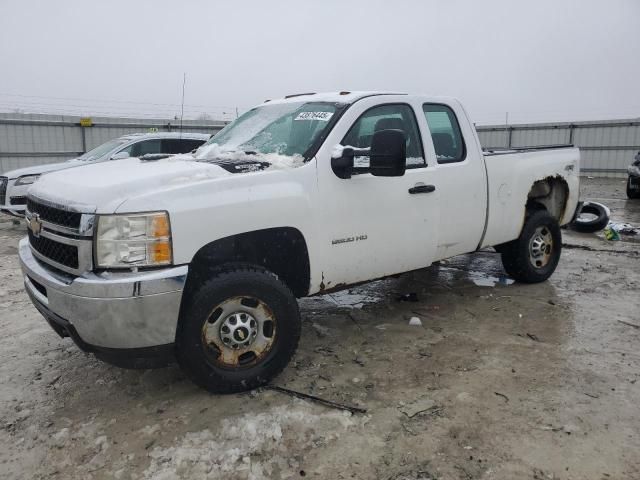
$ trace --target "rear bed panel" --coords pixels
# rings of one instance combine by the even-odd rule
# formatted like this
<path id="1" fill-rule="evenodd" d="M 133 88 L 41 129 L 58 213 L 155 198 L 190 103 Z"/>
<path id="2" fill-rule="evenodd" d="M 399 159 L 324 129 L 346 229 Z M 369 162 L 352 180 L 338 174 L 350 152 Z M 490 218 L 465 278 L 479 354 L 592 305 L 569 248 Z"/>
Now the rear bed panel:
<path id="1" fill-rule="evenodd" d="M 486 232 L 480 247 L 497 245 L 517 238 L 523 226 L 528 193 L 535 182 L 549 178 L 562 178 L 568 185 L 569 195 L 560 219 L 560 225 L 571 222 L 579 197 L 579 150 L 575 148 L 558 149 L 484 156 L 487 169 L 489 204 Z"/>

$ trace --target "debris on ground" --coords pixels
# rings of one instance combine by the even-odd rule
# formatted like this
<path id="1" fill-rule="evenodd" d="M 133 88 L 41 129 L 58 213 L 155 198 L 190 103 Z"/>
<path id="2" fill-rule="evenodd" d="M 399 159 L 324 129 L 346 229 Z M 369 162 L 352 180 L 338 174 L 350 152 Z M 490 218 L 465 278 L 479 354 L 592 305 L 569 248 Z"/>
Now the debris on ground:
<path id="1" fill-rule="evenodd" d="M 607 226 L 604 230 L 604 235 L 606 240 L 611 241 L 618 241 L 620 240 L 620 236 L 618 232 L 616 230 L 609 226 Z"/>
<path id="2" fill-rule="evenodd" d="M 504 399 L 507 404 L 509 401 L 509 397 L 506 395 L 499 392 L 494 392 L 495 395 L 500 397 Z"/>
<path id="3" fill-rule="evenodd" d="M 434 413 L 432 412 L 437 409 L 441 409 L 433 399 L 426 397 L 422 397 L 410 403 L 406 404 L 401 404 L 397 409 L 409 418 L 412 418 L 419 414 L 426 412 Z"/>
<path id="4" fill-rule="evenodd" d="M 637 329 L 640 329 L 640 324 L 637 324 L 622 320 L 618 320 L 618 322 L 619 322 L 626 325 L 630 326 Z"/>
<path id="5" fill-rule="evenodd" d="M 628 223 L 618 222 L 609 222 L 607 228 L 612 230 L 620 234 L 631 235 L 636 235 L 640 234 L 640 228 L 634 226 Z"/>
<path id="6" fill-rule="evenodd" d="M 313 324 L 312 322 L 312 327 L 316 333 L 319 338 L 323 338 L 327 336 L 328 335 L 330 331 L 328 327 L 326 327 L 314 322 Z"/>
<path id="7" fill-rule="evenodd" d="M 401 302 L 418 302 L 419 300 L 418 296 L 416 292 L 410 292 L 412 293 L 404 294 L 396 298 L 396 301 Z"/>
<path id="8" fill-rule="evenodd" d="M 410 318 L 409 323 L 410 326 L 422 326 L 422 322 L 420 318 L 418 317 L 414 316 Z"/>
<path id="9" fill-rule="evenodd" d="M 342 410 L 348 411 L 352 413 L 358 413 L 363 414 L 367 412 L 367 409 L 359 407 L 346 405 L 312 395 L 278 386 L 269 385 L 264 389 L 280 392 L 300 399 L 312 401 L 323 405 Z"/>

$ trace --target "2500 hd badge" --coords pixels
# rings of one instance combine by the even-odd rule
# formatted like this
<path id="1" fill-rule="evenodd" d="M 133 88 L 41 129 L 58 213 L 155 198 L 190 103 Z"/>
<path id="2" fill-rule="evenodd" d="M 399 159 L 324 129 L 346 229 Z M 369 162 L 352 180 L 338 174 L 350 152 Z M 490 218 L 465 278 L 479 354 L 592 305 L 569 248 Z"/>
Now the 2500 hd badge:
<path id="1" fill-rule="evenodd" d="M 357 235 L 359 236 L 336 239 L 332 240 L 332 245 L 361 241 L 363 241 L 367 239 L 367 235 Z"/>

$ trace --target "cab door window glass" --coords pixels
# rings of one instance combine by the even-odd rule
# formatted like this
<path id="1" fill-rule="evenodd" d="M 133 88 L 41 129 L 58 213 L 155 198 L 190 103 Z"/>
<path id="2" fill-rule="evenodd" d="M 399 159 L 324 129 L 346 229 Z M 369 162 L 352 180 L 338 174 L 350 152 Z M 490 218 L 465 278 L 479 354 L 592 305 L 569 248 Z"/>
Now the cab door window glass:
<path id="1" fill-rule="evenodd" d="M 418 168 L 426 166 L 417 123 L 413 110 L 408 104 L 389 104 L 371 108 L 361 115 L 352 126 L 341 143 L 344 146 L 349 146 L 357 148 L 370 148 L 373 134 L 378 131 L 388 129 L 398 129 L 404 131 L 407 141 L 407 159 L 406 168 Z M 356 167 L 369 167 L 369 157 L 364 155 L 356 156 L 354 162 Z"/>
<path id="2" fill-rule="evenodd" d="M 205 142 L 201 140 L 189 139 L 163 139 L 162 142 L 162 149 L 161 153 L 172 154 L 178 154 L 187 153 L 197 148 Z"/>
<path id="3" fill-rule="evenodd" d="M 437 161 L 440 164 L 458 162 L 463 161 L 466 157 L 466 148 L 459 124 L 456 115 L 450 107 L 442 104 L 424 104 L 423 109 L 431 135 L 436 155 Z"/>
<path id="4" fill-rule="evenodd" d="M 139 142 L 133 145 L 131 156 L 134 157 L 139 157 L 148 154 L 152 154 L 163 153 L 161 149 L 161 139 L 153 139 Z"/>

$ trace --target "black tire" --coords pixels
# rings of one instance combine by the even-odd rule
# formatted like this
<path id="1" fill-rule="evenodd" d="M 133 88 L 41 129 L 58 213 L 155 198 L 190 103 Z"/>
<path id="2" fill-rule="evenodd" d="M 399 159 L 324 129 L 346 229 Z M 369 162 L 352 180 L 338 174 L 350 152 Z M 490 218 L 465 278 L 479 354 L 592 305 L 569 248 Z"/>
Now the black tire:
<path id="1" fill-rule="evenodd" d="M 609 222 L 609 215 L 605 206 L 599 203 L 593 202 L 585 202 L 573 222 L 572 227 L 577 231 L 585 233 L 591 233 L 599 231 L 605 228 Z"/>
<path id="2" fill-rule="evenodd" d="M 554 272 L 560 259 L 562 244 L 561 232 L 557 220 L 546 210 L 536 210 L 528 216 L 519 238 L 502 246 L 501 258 L 505 271 L 518 282 L 527 283 L 538 283 L 547 280 Z M 532 255 L 533 244 L 537 246 L 537 251 L 543 250 L 542 258 L 533 260 Z M 545 240 L 540 244 L 539 239 Z"/>
<path id="3" fill-rule="evenodd" d="M 272 273 L 260 267 L 244 265 L 229 265 L 215 271 L 210 279 L 196 289 L 190 297 L 189 304 L 183 310 L 176 335 L 176 356 L 179 364 L 193 382 L 212 393 L 233 393 L 252 389 L 264 385 L 283 370 L 294 354 L 300 337 L 301 323 L 298 305 L 295 297 L 287 286 Z M 242 316 L 258 320 L 258 314 L 271 318 L 271 345 L 264 352 L 257 354 L 251 349 L 260 337 L 254 339 L 255 331 L 240 332 L 241 328 L 236 325 L 235 313 L 227 314 L 237 310 L 238 325 Z M 223 351 L 223 341 L 233 341 L 239 333 L 241 339 L 248 342 L 250 337 L 254 343 L 236 350 L 229 348 Z M 257 332 L 269 341 L 267 327 L 269 320 L 263 322 L 257 320 Z M 233 334 L 223 333 L 223 327 L 231 325 L 232 321 Z M 209 329 L 214 331 L 215 341 L 211 340 Z M 224 359 L 225 354 L 230 357 L 238 355 L 234 360 Z"/>
<path id="4" fill-rule="evenodd" d="M 626 193 L 628 198 L 631 199 L 636 199 L 640 198 L 640 187 L 632 188 L 631 183 L 631 176 L 628 176 L 626 187 Z M 635 181 L 640 182 L 640 178 Z"/>

